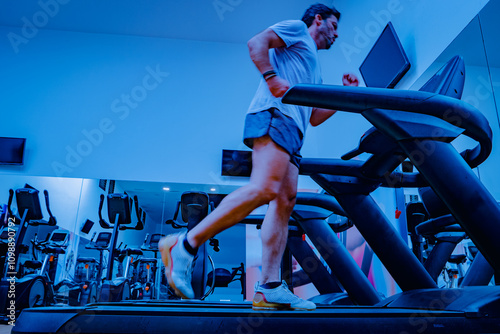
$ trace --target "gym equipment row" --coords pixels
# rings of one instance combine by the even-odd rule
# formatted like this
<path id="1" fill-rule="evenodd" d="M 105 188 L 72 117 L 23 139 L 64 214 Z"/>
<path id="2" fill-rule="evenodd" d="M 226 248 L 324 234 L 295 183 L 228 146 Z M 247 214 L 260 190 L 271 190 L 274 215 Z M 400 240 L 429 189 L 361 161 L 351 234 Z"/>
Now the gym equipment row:
<path id="1" fill-rule="evenodd" d="M 84 248 L 90 251 L 86 256 L 77 256 L 73 275 L 69 273 L 73 255 L 64 259 L 60 256 L 66 255 L 70 240 L 71 233 L 57 226 L 57 222 L 50 209 L 48 192 L 44 191 L 46 210 L 50 216 L 48 221 L 43 220 L 43 214 L 40 206 L 39 191 L 26 185 L 26 188 L 9 191 L 9 203 L 4 207 L 6 211 L 0 233 L 0 247 L 5 250 L 0 258 L 2 274 L 2 281 L 0 291 L 2 298 L 1 315 L 4 322 L 8 322 L 9 316 L 17 318 L 22 309 L 45 306 L 81 306 L 98 302 L 112 302 L 134 300 L 179 299 L 170 289 L 163 273 L 164 269 L 159 258 L 158 242 L 164 234 L 155 233 L 146 235 L 141 247 L 128 247 L 122 243 L 118 244 L 119 234 L 124 230 L 139 231 L 144 229 L 146 214 L 139 206 L 137 195 L 133 199 L 125 194 L 100 195 L 98 214 L 100 227 L 105 231 L 99 233 L 95 232 Z M 243 263 L 231 273 L 221 267 L 209 273 L 204 271 L 203 283 L 209 282 L 208 288 L 200 287 L 205 296 L 212 294 L 215 288 L 227 286 L 231 282 L 240 278 L 244 294 L 244 267 Z M 16 216 L 11 208 L 14 198 L 21 217 Z M 137 222 L 132 224 L 131 208 L 135 209 Z M 103 218 L 103 207 L 107 206 L 108 219 Z M 213 239 L 214 247 L 218 251 L 218 240 Z M 99 257 L 87 256 L 97 250 Z M 13 259 L 9 258 L 8 252 L 17 256 Z M 14 301 L 15 309 L 8 306 Z M 46 234 L 45 240 L 39 238 Z M 145 256 L 154 253 L 153 257 Z M 16 268 L 10 268 L 13 263 Z"/>
<path id="2" fill-rule="evenodd" d="M 79 306 L 103 300 L 109 295 L 110 284 L 108 279 L 129 282 L 123 278 L 113 277 L 113 267 L 106 264 L 105 252 L 110 252 L 109 246 L 114 236 L 116 241 L 117 233 L 103 232 L 94 234 L 85 249 L 99 251 L 99 258 L 81 256 L 77 258 L 73 276 L 61 272 L 68 267 L 69 259 L 65 269 L 60 262 L 59 255 L 65 255 L 69 244 L 70 232 L 59 228 L 50 208 L 48 191 L 44 191 L 46 209 L 50 217 L 44 221 L 39 198 L 39 190 L 29 187 L 9 191 L 9 199 L 0 233 L 0 245 L 2 252 L 0 259 L 2 279 L 0 285 L 1 304 L 0 313 L 5 322 L 11 314 L 10 305 L 15 305 L 15 315 L 25 308 L 50 305 L 62 305 Z M 155 252 L 155 258 L 140 257 L 134 264 L 133 289 L 130 290 L 136 299 L 147 299 L 156 298 L 156 289 L 154 283 L 156 279 L 158 242 L 162 235 L 154 233 L 150 238 L 148 233 L 141 250 L 126 249 L 111 251 L 114 257 L 120 257 L 121 261 L 133 254 L 142 254 L 142 252 Z M 138 222 L 134 228 L 139 229 L 144 226 L 145 212 L 139 216 L 138 201 L 135 197 L 136 210 L 138 217 Z M 116 198 L 122 196 L 113 194 L 107 198 L 112 212 Z M 15 196 L 19 216 L 14 215 L 11 208 Z M 101 225 L 105 228 L 115 227 L 107 223 L 101 216 Z M 57 274 L 65 277 L 57 282 L 55 280 Z M 102 280 L 103 271 L 107 273 L 107 281 Z M 119 298 L 130 299 L 130 293 Z M 103 197 L 101 199 L 99 215 L 101 215 Z M 116 283 L 111 287 L 115 289 L 121 285 Z M 44 234 L 48 235 L 44 240 L 39 237 Z M 33 231 L 37 231 L 32 238 Z M 128 267 L 129 261 L 125 261 Z"/>

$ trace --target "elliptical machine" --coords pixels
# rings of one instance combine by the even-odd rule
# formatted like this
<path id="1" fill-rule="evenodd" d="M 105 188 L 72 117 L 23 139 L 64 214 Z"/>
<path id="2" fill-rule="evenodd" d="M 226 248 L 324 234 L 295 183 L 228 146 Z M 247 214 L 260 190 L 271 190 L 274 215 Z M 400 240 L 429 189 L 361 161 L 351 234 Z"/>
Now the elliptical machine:
<path id="1" fill-rule="evenodd" d="M 159 266 L 157 253 L 159 252 L 158 245 L 159 240 L 165 235 L 161 234 L 152 234 L 150 239 L 148 233 L 141 248 L 143 252 L 147 251 L 154 252 L 154 258 L 140 257 L 134 264 L 136 271 L 136 280 L 132 286 L 131 290 L 132 292 L 132 299 L 137 300 L 148 300 L 157 299 L 159 295 L 158 291 L 157 280 L 158 282 L 157 274 Z"/>
<path id="2" fill-rule="evenodd" d="M 240 280 L 242 284 L 242 293 L 244 296 L 245 273 L 243 264 L 236 268 L 232 268 L 232 272 L 222 268 L 216 268 L 212 257 L 208 255 L 207 244 L 213 248 L 215 252 L 219 252 L 219 240 L 210 237 L 209 241 L 200 246 L 194 259 L 193 266 L 192 287 L 195 294 L 195 299 L 203 300 L 214 292 L 215 287 L 225 287 L 233 281 Z M 177 229 L 185 228 L 189 231 L 204 219 L 215 207 L 208 194 L 203 192 L 185 192 L 181 195 L 181 199 L 177 204 L 173 219 L 169 219 L 165 223 L 172 226 Z M 180 212 L 183 223 L 176 221 Z M 212 270 L 209 272 L 209 263 Z"/>
<path id="3" fill-rule="evenodd" d="M 105 250 L 109 250 L 110 240 L 111 242 L 112 233 L 108 232 L 99 233 L 95 242 L 91 240 L 89 244 L 84 247 L 87 249 L 93 249 L 99 251 L 99 261 L 97 264 L 97 273 L 95 277 L 95 295 L 92 287 L 92 285 L 90 289 L 84 289 L 81 300 L 81 305 L 97 302 L 99 299 L 100 290 L 102 283 L 102 275 L 103 271 L 106 267 L 103 254 Z M 78 258 L 77 263 L 85 264 L 87 258 Z M 89 272 L 86 266 L 84 265 L 87 270 L 85 270 L 85 279 L 88 280 L 88 274 Z"/>
<path id="4" fill-rule="evenodd" d="M 494 274 L 494 270 L 481 253 L 477 251 L 470 253 L 471 259 L 465 254 L 452 255 L 457 245 L 468 236 L 451 214 L 449 210 L 430 187 L 423 187 L 418 189 L 422 202 L 416 202 L 408 203 L 407 210 L 409 233 L 412 239 L 413 251 L 431 275 L 436 282 L 441 274 L 443 283 L 448 287 L 485 286 L 489 284 Z M 466 261 L 470 261 L 468 271 L 464 272 L 462 266 Z M 422 255 L 427 250 L 427 259 Z"/>
<path id="5" fill-rule="evenodd" d="M 76 266 L 74 275 L 72 280 L 66 279 L 57 284 L 55 287 L 58 291 L 63 290 L 64 288 L 68 289 L 68 304 L 71 306 L 81 306 L 97 302 L 99 291 L 102 281 L 102 272 L 104 268 L 104 262 L 103 252 L 108 249 L 112 234 L 109 232 L 100 232 L 95 241 L 96 234 L 95 232 L 89 244 L 84 247 L 87 249 L 91 249 L 98 250 L 100 254 L 98 262 L 94 257 L 78 257 L 76 261 Z"/>
<path id="6" fill-rule="evenodd" d="M 39 271 L 39 275 L 45 277 L 47 283 L 46 296 L 46 303 L 50 305 L 55 304 L 68 304 L 69 294 L 73 288 L 72 284 L 64 285 L 65 280 L 61 281 L 61 284 L 54 285 L 57 271 L 58 255 L 64 254 L 69 242 L 69 231 L 57 229 L 52 231 L 46 241 L 38 241 L 36 234 L 32 242 L 34 250 L 38 250 L 45 255 L 43 261 L 42 265 Z"/>
<path id="7" fill-rule="evenodd" d="M 142 255 L 142 250 L 127 248 L 120 250 L 116 246 L 118 238 L 119 230 L 130 229 L 126 226 L 131 224 L 130 203 L 128 194 L 109 194 L 107 197 L 108 215 L 110 223 L 106 222 L 102 217 L 102 211 L 104 200 L 104 195 L 101 195 L 99 209 L 100 225 L 104 228 L 113 229 L 110 245 L 108 267 L 105 281 L 103 282 L 98 300 L 102 302 L 113 302 L 130 299 L 130 282 L 128 278 L 128 274 L 131 262 L 127 260 L 125 272 L 122 277 L 113 278 L 113 267 L 115 259 L 121 255 L 127 257 L 131 255 Z M 137 224 L 133 229 L 139 230 L 144 228 L 143 220 L 139 220 Z"/>
<path id="8" fill-rule="evenodd" d="M 29 260 L 24 262 L 24 266 L 33 270 L 41 269 L 39 273 L 28 274 L 22 277 L 18 277 L 21 266 L 19 262 L 21 253 L 26 253 L 29 249 L 28 245 L 23 244 L 24 238 L 29 226 L 48 226 L 55 227 L 57 223 L 55 218 L 50 211 L 49 194 L 45 189 L 44 194 L 47 212 L 49 213 L 50 217 L 48 221 L 43 220 L 43 214 L 41 210 L 39 198 L 39 191 L 31 188 L 22 188 L 15 191 L 11 189 L 9 191 L 9 212 L 11 215 L 7 228 L 6 239 L 2 239 L 1 243 L 9 243 L 9 249 L 4 264 L 4 268 L 2 278 L 0 282 L 0 320 L 15 319 L 16 314 L 25 308 L 47 305 L 48 301 L 49 281 L 42 271 L 46 269 L 47 263 L 34 260 Z M 17 205 L 21 218 L 15 217 L 10 209 L 15 194 Z"/>
<path id="9" fill-rule="evenodd" d="M 181 199 L 177 204 L 173 219 L 165 221 L 165 223 L 172 226 L 177 229 L 185 228 L 189 231 L 193 228 L 214 209 L 214 203 L 210 201 L 208 194 L 203 192 L 185 192 L 181 195 Z M 199 247 L 193 263 L 192 287 L 195 295 L 195 299 L 204 299 L 209 295 L 205 291 L 207 286 L 208 272 L 208 261 L 210 261 L 213 270 L 216 270 L 213 262 L 207 251 L 207 242 Z M 183 222 L 178 222 L 177 218 L 180 210 L 181 216 Z M 215 280 L 212 280 L 212 285 L 209 290 L 214 289 Z M 214 244 L 214 238 L 210 238 L 210 244 Z"/>

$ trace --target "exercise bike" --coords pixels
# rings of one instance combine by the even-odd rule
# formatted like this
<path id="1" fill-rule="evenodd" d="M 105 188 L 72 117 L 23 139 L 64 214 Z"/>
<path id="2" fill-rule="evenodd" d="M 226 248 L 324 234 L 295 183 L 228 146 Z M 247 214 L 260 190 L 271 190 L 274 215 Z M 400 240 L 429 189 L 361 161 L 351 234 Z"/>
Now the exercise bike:
<path id="1" fill-rule="evenodd" d="M 5 258 L 2 278 L 0 282 L 0 320 L 7 321 L 14 318 L 22 309 L 47 305 L 51 299 L 50 292 L 51 286 L 47 275 L 43 275 L 48 263 L 43 263 L 35 259 L 25 261 L 22 267 L 30 269 L 35 272 L 22 276 L 19 274 L 21 270 L 20 259 L 20 255 L 28 252 L 29 246 L 22 244 L 29 226 L 44 226 L 55 227 L 57 223 L 55 218 L 50 211 L 49 194 L 45 189 L 44 193 L 46 208 L 50 216 L 48 221 L 43 220 L 43 214 L 41 210 L 39 198 L 39 191 L 31 188 L 23 188 L 15 190 L 9 189 L 9 213 L 11 214 L 8 225 L 2 232 L 2 243 L 13 244 L 13 252 L 9 252 Z M 21 217 L 14 216 L 10 208 L 15 194 L 17 207 Z"/>
<path id="2" fill-rule="evenodd" d="M 154 258 L 150 258 L 144 257 L 140 258 L 134 263 L 136 275 L 135 274 L 136 279 L 132 287 L 132 299 L 138 300 L 140 299 L 145 300 L 158 299 L 159 294 L 158 291 L 158 276 L 159 260 L 157 255 L 159 251 L 158 246 L 158 241 L 165 235 L 161 234 L 152 234 L 150 239 L 148 233 L 141 248 L 142 252 L 149 251 L 155 254 Z"/>
<path id="3" fill-rule="evenodd" d="M 58 256 L 64 254 L 69 244 L 69 231 L 55 229 L 45 241 L 39 241 L 36 235 L 32 242 L 35 261 L 39 257 L 35 255 L 35 249 L 45 255 L 44 256 L 42 264 L 37 275 L 42 276 L 45 280 L 46 284 L 45 299 L 45 303 L 48 305 L 61 304 L 68 304 L 69 293 L 74 286 L 70 284 L 65 287 L 64 283 L 55 285 L 55 279 L 57 271 Z"/>
<path id="4" fill-rule="evenodd" d="M 125 271 L 123 276 L 113 278 L 113 269 L 114 261 L 119 257 L 126 258 L 133 255 L 142 255 L 142 251 L 137 249 L 127 248 L 121 250 L 116 247 L 119 231 L 125 229 L 131 224 L 130 205 L 129 196 L 126 194 L 109 194 L 107 197 L 109 223 L 102 218 L 102 211 L 104 199 L 104 195 L 101 195 L 99 209 L 100 225 L 104 228 L 113 228 L 111 239 L 110 250 L 108 267 L 105 281 L 103 282 L 98 300 L 102 302 L 113 302 L 130 299 L 130 281 L 128 277 L 130 266 L 130 262 L 127 258 Z M 140 230 L 144 228 L 144 223 L 140 219 L 132 229 Z"/>
<path id="5" fill-rule="evenodd" d="M 95 241 L 96 234 L 95 232 L 89 244 L 84 247 L 87 249 L 94 249 L 99 251 L 100 254 L 99 261 L 92 257 L 77 257 L 75 272 L 72 279 L 65 279 L 56 285 L 55 288 L 59 293 L 66 291 L 69 306 L 83 306 L 88 304 L 97 302 L 99 290 L 102 280 L 102 271 L 104 267 L 103 259 L 103 252 L 108 249 L 111 238 L 111 233 L 107 232 L 100 232 Z"/>

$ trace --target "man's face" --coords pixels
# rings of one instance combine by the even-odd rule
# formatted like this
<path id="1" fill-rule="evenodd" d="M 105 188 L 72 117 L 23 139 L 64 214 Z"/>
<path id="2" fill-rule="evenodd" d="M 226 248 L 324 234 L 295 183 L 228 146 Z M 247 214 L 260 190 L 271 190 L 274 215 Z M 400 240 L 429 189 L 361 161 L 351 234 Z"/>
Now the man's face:
<path id="1" fill-rule="evenodd" d="M 335 40 L 338 36 L 337 31 L 338 25 L 338 21 L 336 17 L 332 15 L 326 19 L 322 20 L 322 24 L 319 28 L 319 32 L 322 37 L 323 37 L 324 41 L 321 46 L 322 46 L 321 49 L 329 49 L 335 41 Z"/>

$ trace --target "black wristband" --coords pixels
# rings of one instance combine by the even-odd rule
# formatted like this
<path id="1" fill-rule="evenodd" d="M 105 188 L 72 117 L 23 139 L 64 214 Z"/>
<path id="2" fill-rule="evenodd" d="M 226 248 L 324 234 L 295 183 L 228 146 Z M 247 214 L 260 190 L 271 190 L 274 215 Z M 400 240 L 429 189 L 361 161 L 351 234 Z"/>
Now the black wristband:
<path id="1" fill-rule="evenodd" d="M 277 75 L 276 71 L 272 70 L 268 71 L 266 71 L 266 72 L 262 74 L 262 75 L 265 80 L 269 79 L 266 77 L 271 76 L 269 77 L 275 76 Z"/>
<path id="2" fill-rule="evenodd" d="M 268 75 L 266 78 L 265 76 L 265 81 L 267 81 L 271 78 L 277 76 L 277 74 L 272 74 Z"/>

